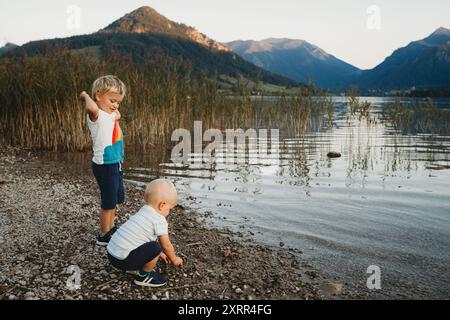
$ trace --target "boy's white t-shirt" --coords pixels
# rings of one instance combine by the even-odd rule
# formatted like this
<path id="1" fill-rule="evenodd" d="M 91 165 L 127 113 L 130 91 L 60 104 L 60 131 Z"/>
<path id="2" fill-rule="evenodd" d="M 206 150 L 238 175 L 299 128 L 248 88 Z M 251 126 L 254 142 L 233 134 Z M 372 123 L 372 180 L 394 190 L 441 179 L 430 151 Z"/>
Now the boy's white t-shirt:
<path id="1" fill-rule="evenodd" d="M 99 110 L 98 117 L 95 122 L 91 122 L 89 115 L 87 115 L 87 124 L 90 131 L 93 144 L 93 162 L 99 165 L 119 163 L 124 160 L 124 155 L 123 134 L 119 125 L 118 121 L 115 120 L 116 116 L 114 112 L 110 114 L 102 110 Z"/>
<path id="2" fill-rule="evenodd" d="M 114 233 L 107 247 L 107 251 L 114 257 L 120 260 L 123 260 L 127 258 L 130 252 L 148 242 L 156 241 L 159 236 L 166 235 L 168 234 L 168 224 L 166 219 L 154 209 L 151 206 L 145 205 Z"/>

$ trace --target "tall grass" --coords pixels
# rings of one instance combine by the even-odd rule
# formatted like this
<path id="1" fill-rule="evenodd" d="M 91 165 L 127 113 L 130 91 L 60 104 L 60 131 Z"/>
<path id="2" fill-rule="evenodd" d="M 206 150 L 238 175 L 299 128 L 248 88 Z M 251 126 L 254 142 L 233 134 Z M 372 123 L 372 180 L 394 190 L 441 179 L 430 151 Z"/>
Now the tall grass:
<path id="1" fill-rule="evenodd" d="M 359 120 L 366 119 L 368 124 L 375 122 L 375 119 L 371 118 L 370 116 L 372 105 L 370 102 L 366 101 L 361 102 L 357 94 L 357 89 L 355 86 L 346 92 L 347 99 L 347 104 L 349 108 L 348 117 L 357 116 L 359 117 Z"/>
<path id="2" fill-rule="evenodd" d="M 450 134 L 450 109 L 440 109 L 434 104 L 431 98 L 427 98 L 421 101 L 414 101 L 407 104 L 399 95 L 394 103 L 386 104 L 382 111 L 383 118 L 397 130 L 404 133 L 426 133 L 446 135 Z"/>
<path id="3" fill-rule="evenodd" d="M 43 56 L 7 58 L 0 59 L 0 143 L 31 148 L 59 151 L 80 151 L 89 149 L 91 145 L 83 103 L 78 100 L 79 93 L 84 90 L 90 92 L 91 83 L 100 75 L 115 74 L 125 82 L 128 88 L 128 93 L 121 107 L 122 118 L 121 123 L 125 136 L 127 148 L 134 146 L 146 148 L 165 143 L 170 139 L 171 132 L 177 128 L 191 129 L 195 120 L 202 120 L 204 127 L 216 128 L 285 127 L 301 134 L 311 126 L 316 126 L 331 120 L 333 109 L 332 101 L 325 99 L 313 99 L 313 87 L 300 88 L 294 96 L 283 96 L 276 100 L 270 100 L 263 96 L 257 98 L 251 97 L 251 91 L 244 79 L 238 79 L 236 86 L 239 93 L 235 96 L 228 96 L 219 89 L 217 80 L 212 80 L 205 74 L 192 74 L 191 64 L 162 57 L 151 57 L 145 63 L 135 64 L 125 57 L 113 55 L 101 60 L 88 53 L 74 54 L 67 50 L 60 50 Z"/>

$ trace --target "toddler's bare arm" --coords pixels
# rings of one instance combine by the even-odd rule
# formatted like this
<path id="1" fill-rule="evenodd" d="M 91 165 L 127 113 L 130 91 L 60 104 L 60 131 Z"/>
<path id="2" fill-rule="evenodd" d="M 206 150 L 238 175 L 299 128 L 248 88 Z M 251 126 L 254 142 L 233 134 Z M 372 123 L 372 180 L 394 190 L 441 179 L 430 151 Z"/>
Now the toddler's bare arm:
<path id="1" fill-rule="evenodd" d="M 164 235 L 159 237 L 159 240 L 162 248 L 164 252 L 172 263 L 176 266 L 182 265 L 184 261 L 180 258 L 176 256 L 174 248 L 170 241 L 169 237 L 168 235 Z"/>

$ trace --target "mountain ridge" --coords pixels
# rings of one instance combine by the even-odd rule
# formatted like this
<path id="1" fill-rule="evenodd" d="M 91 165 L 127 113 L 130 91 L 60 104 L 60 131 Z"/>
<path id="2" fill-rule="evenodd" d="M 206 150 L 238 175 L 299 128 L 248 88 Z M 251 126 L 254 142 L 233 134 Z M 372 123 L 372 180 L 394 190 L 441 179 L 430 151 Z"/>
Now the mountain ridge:
<path id="1" fill-rule="evenodd" d="M 363 71 L 360 77 L 351 81 L 346 85 L 356 85 L 365 90 L 403 90 L 415 87 L 421 88 L 450 86 L 450 30 L 442 27 L 440 27 L 423 39 L 412 41 L 407 45 L 397 49 L 381 63 L 372 69 Z"/>
<path id="2" fill-rule="evenodd" d="M 159 13 L 154 9 L 148 6 L 144 6 L 126 14 L 106 27 L 98 31 L 101 33 L 115 33 L 119 32 L 124 33 L 158 33 L 168 35 L 176 36 L 192 40 L 213 50 L 229 52 L 232 51 L 222 44 L 210 38 L 193 27 L 180 23 L 175 22 L 167 18 Z"/>
<path id="3" fill-rule="evenodd" d="M 408 90 L 412 88 L 442 87 L 450 86 L 450 29 L 439 27 L 423 39 L 412 41 L 407 45 L 397 49 L 374 68 L 362 70 L 326 52 L 322 49 L 302 39 L 276 38 L 269 38 L 258 41 L 252 40 L 238 40 L 226 43 L 231 48 L 245 59 L 263 68 L 301 82 L 311 80 L 319 87 L 336 91 L 347 89 L 352 86 L 356 86 L 365 91 L 370 90 Z"/>
<path id="4" fill-rule="evenodd" d="M 268 38 L 259 41 L 251 40 L 240 40 L 224 43 L 228 46 L 235 52 L 243 57 L 244 59 L 268 70 L 285 76 L 300 82 L 306 82 L 311 80 L 317 85 L 322 88 L 329 89 L 336 89 L 341 87 L 342 78 L 356 77 L 361 71 L 360 69 L 347 63 L 326 52 L 321 48 L 301 39 L 277 38 Z"/>
<path id="5" fill-rule="evenodd" d="M 9 42 L 8 42 L 3 46 L 5 47 L 0 47 L 0 54 L 3 54 L 8 52 L 9 51 L 13 50 L 18 47 L 19 47 L 19 46 L 13 43 Z"/>
<path id="6" fill-rule="evenodd" d="M 296 81 L 260 68 L 246 61 L 235 54 L 229 49 L 199 32 L 194 28 L 169 20 L 152 8 L 146 6 L 137 9 L 127 14 L 95 33 L 65 38 L 33 41 L 15 49 L 14 52 L 27 55 L 46 54 L 45 50 L 53 50 L 63 47 L 80 53 L 87 48 L 95 48 L 94 52 L 100 56 L 104 56 L 113 53 L 118 53 L 125 56 L 129 56 L 136 62 L 142 62 L 148 58 L 162 55 L 178 61 L 191 61 L 193 73 L 199 73 L 205 71 L 211 76 L 215 74 L 230 76 L 237 78 L 241 76 L 255 82 L 260 81 L 271 84 L 287 87 L 291 87 L 301 85 Z"/>
<path id="7" fill-rule="evenodd" d="M 403 90 L 415 87 L 420 88 L 450 86 L 450 30 L 441 26 L 425 38 L 411 42 L 407 45 L 395 50 L 379 64 L 372 69 L 362 70 L 340 59 L 318 47 L 302 39 L 277 38 L 269 38 L 258 41 L 252 40 L 238 40 L 225 43 L 217 42 L 194 28 L 168 19 L 149 6 L 143 6 L 125 15 L 92 34 L 59 39 L 33 41 L 19 47 L 13 44 L 6 44 L 0 51 L 2 56 L 9 52 L 20 52 L 28 54 L 42 54 L 42 48 L 46 46 L 51 49 L 64 46 L 72 50 L 83 50 L 83 48 L 95 48 L 94 52 L 99 55 L 104 55 L 115 51 L 130 56 L 139 61 L 156 54 L 162 54 L 177 59 L 193 61 L 194 70 L 207 70 L 211 74 L 215 72 L 232 77 L 244 76 L 254 81 L 259 80 L 274 84 L 280 84 L 290 87 L 311 81 L 319 87 L 334 91 L 341 91 L 353 86 L 357 86 L 364 90 Z"/>

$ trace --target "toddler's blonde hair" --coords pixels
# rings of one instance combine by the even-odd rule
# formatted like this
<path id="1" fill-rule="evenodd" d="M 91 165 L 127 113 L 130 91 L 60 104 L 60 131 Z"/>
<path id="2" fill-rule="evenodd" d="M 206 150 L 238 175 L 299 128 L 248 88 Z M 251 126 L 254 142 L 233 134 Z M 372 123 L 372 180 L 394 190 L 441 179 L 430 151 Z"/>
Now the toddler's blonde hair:
<path id="1" fill-rule="evenodd" d="M 107 75 L 105 76 L 99 77 L 99 78 L 95 80 L 92 86 L 92 97 L 95 101 L 96 99 L 96 93 L 98 92 L 102 94 L 109 93 L 107 92 L 117 93 L 121 95 L 125 96 L 126 92 L 126 87 L 124 83 L 116 76 L 112 75 Z"/>

